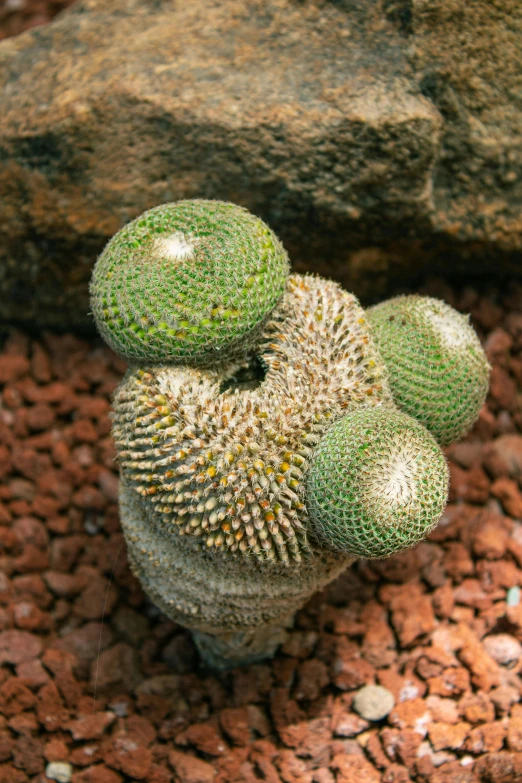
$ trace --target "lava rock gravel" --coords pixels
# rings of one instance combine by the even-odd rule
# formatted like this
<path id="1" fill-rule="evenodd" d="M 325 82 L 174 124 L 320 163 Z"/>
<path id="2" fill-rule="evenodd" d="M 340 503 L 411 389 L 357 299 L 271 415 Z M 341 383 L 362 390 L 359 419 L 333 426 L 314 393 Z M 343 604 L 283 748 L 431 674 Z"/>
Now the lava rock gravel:
<path id="1" fill-rule="evenodd" d="M 447 448 L 452 477 L 450 502 L 436 531 L 415 549 L 384 561 L 360 563 L 311 600 L 298 615 L 290 638 L 272 661 L 217 675 L 202 669 L 189 634 L 166 618 L 147 600 L 128 567 L 117 507 L 118 478 L 110 432 L 110 398 L 125 365 L 98 342 L 44 333 L 39 340 L 15 331 L 4 341 L 0 362 L 0 783 L 43 783 L 50 780 L 78 783 L 171 783 L 353 783 L 515 783 L 522 780 L 522 604 L 519 597 L 522 580 L 522 290 L 512 286 L 510 295 L 451 289 L 439 282 L 428 291 L 471 313 L 493 367 L 490 394 L 473 431 L 463 442 Z M 364 686 L 377 685 L 386 705 L 380 712 L 365 709 Z"/>

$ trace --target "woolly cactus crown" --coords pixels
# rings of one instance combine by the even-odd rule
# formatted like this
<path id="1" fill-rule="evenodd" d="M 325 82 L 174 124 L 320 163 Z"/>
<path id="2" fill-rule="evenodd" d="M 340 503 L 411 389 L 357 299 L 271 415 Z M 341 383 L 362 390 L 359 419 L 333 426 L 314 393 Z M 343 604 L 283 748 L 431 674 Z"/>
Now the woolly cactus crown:
<path id="1" fill-rule="evenodd" d="M 91 284 L 91 305 L 98 329 L 111 348 L 128 360 L 149 364 L 178 363 L 202 365 L 220 358 L 225 352 L 227 361 L 237 351 L 244 354 L 264 321 L 282 295 L 289 268 L 286 252 L 273 232 L 261 220 L 237 205 L 220 201 L 192 200 L 162 205 L 150 210 L 121 229 L 110 241 L 96 263 Z"/>

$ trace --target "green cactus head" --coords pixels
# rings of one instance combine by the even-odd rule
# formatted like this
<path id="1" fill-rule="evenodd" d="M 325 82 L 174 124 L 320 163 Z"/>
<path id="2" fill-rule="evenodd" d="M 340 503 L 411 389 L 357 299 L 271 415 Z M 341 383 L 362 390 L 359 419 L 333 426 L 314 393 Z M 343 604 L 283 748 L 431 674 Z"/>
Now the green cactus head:
<path id="1" fill-rule="evenodd" d="M 433 437 L 423 426 L 406 414 L 388 405 L 355 409 L 347 414 L 326 431 L 315 449 L 307 478 L 306 503 L 313 531 L 319 542 L 327 548 L 351 556 L 372 559 L 385 557 L 418 543 L 435 527 L 443 511 L 447 498 L 449 474 L 444 455 Z"/>
<path id="2" fill-rule="evenodd" d="M 186 200 L 153 208 L 121 229 L 110 241 L 96 263 L 91 283 L 91 306 L 98 329 L 111 348 L 128 360 L 148 364 L 176 364 L 205 365 L 224 357 L 228 360 L 237 354 L 244 355 L 283 293 L 289 269 L 287 255 L 279 240 L 266 224 L 243 208 L 230 203 L 207 200 Z"/>
<path id="3" fill-rule="evenodd" d="M 446 445 L 464 436 L 469 430 L 476 419 L 487 394 L 489 373 L 489 364 L 476 334 L 466 317 L 442 301 L 429 297 L 410 295 L 393 298 L 368 309 L 365 313 L 372 330 L 372 335 L 389 373 L 389 383 L 395 401 L 399 407 L 425 425 L 441 445 Z"/>

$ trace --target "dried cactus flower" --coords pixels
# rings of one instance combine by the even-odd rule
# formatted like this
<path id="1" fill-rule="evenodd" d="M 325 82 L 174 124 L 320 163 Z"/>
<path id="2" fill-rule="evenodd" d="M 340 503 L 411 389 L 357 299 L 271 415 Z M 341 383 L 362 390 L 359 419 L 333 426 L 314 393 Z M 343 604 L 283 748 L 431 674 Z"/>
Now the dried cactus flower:
<path id="1" fill-rule="evenodd" d="M 441 445 L 448 445 L 466 434 L 476 419 L 487 394 L 489 377 L 489 364 L 476 334 L 466 317 L 444 302 L 430 297 L 411 295 L 395 297 L 368 309 L 366 313 L 376 343 L 389 373 L 389 382 L 395 402 L 401 408 L 426 426 Z"/>
<path id="2" fill-rule="evenodd" d="M 126 359 L 147 364 L 176 363 L 203 365 L 217 359 L 226 351 L 228 360 L 236 350 L 244 354 L 265 320 L 282 295 L 289 268 L 287 255 L 278 239 L 265 223 L 241 207 L 230 203 L 207 200 L 189 200 L 155 207 L 127 225 L 112 238 L 96 263 L 91 284 L 91 305 L 98 329 L 110 347 Z"/>
<path id="3" fill-rule="evenodd" d="M 143 254 L 128 244 L 127 283 L 123 270 L 126 250 L 118 248 L 118 283 L 105 284 L 106 261 L 97 264 L 92 289 L 99 326 L 110 345 L 118 332 L 118 351 L 135 360 L 114 395 L 114 435 L 121 470 L 120 509 L 131 565 L 151 598 L 170 617 L 191 629 L 204 660 L 213 667 L 224 667 L 272 656 L 297 610 L 313 592 L 327 584 L 357 557 L 381 557 L 416 542 L 434 526 L 447 498 L 447 467 L 439 446 L 422 424 L 397 409 L 388 382 L 388 371 L 372 337 L 372 330 L 357 299 L 334 283 L 313 276 L 286 275 L 286 258 L 276 238 L 266 239 L 264 224 L 243 211 L 221 203 L 196 201 L 151 210 L 159 218 Z M 212 295 L 212 272 L 222 302 L 241 311 L 231 328 L 219 321 L 212 340 L 195 330 L 186 343 L 173 338 L 163 342 L 160 328 L 145 340 L 139 330 L 133 333 L 121 311 L 108 313 L 118 327 L 109 327 L 97 309 L 102 298 L 131 292 L 126 301 L 141 304 L 149 319 L 177 320 L 180 302 L 190 303 L 193 323 L 201 323 Z M 193 248 L 205 248 L 204 285 L 182 300 L 196 278 L 181 269 L 192 251 L 169 272 L 165 258 L 158 256 L 160 268 L 168 270 L 161 279 L 161 303 L 150 297 L 152 276 L 143 275 L 144 297 L 140 298 L 139 278 L 164 220 L 169 238 L 178 230 Z M 194 222 L 174 224 L 172 216 L 202 211 L 214 209 L 215 230 L 207 223 L 198 246 Z M 261 267 L 247 311 L 244 298 L 234 299 L 247 265 L 249 273 Z M 229 239 L 241 252 L 223 257 L 220 250 Z M 241 230 L 230 234 L 230 215 L 240 216 Z M 222 213 L 225 228 L 216 218 Z"/>
<path id="4" fill-rule="evenodd" d="M 338 420 L 324 435 L 315 451 L 307 479 L 307 508 L 317 537 L 329 548 L 360 558 L 383 558 L 414 545 L 426 537 L 438 522 L 447 501 L 449 474 L 447 464 L 435 439 L 422 425 L 401 411 L 383 405 L 377 408 L 357 408 Z"/>

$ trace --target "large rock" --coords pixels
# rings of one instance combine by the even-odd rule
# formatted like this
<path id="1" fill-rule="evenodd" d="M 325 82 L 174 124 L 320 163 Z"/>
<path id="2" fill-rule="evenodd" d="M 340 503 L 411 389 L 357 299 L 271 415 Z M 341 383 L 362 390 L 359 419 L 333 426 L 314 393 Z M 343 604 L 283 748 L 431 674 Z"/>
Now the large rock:
<path id="1" fill-rule="evenodd" d="M 89 325 L 87 287 L 91 266 L 107 239 L 123 224 L 156 203 L 196 196 L 235 200 L 260 215 L 282 236 L 297 270 L 312 269 L 338 279 L 365 298 L 379 298 L 393 285 L 432 272 L 518 272 L 515 253 L 521 247 L 522 155 L 522 8 L 518 0 L 400 0 L 320 1 L 304 0 L 194 0 L 177 3 L 165 0 L 84 0 L 49 25 L 0 44 L 0 282 L 4 318 L 54 327 Z"/>

